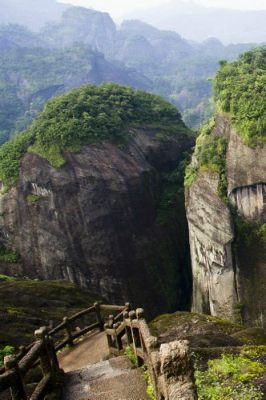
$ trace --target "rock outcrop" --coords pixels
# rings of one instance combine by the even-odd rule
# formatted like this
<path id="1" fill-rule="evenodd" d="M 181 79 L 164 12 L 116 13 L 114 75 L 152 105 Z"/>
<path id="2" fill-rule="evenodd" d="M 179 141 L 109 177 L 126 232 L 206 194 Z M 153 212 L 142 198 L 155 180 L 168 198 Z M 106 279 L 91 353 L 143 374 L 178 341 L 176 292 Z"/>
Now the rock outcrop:
<path id="1" fill-rule="evenodd" d="M 193 310 L 199 312 L 230 318 L 237 317 L 249 322 L 265 323 L 266 295 L 265 289 L 266 275 L 266 258 L 263 231 L 266 220 L 266 146 L 249 147 L 245 145 L 235 129 L 226 116 L 221 115 L 216 118 L 215 125 L 211 135 L 217 137 L 222 137 L 228 140 L 226 156 L 227 201 L 218 195 L 219 175 L 215 172 L 200 170 L 196 179 L 187 190 L 186 197 L 186 205 L 189 228 L 191 255 L 193 274 Z M 262 237 L 257 232 L 261 232 Z"/>
<path id="2" fill-rule="evenodd" d="M 163 175 L 174 170 L 178 165 L 184 151 L 193 145 L 191 140 L 181 134 L 158 140 L 158 130 L 142 129 L 131 129 L 129 142 L 125 149 L 106 141 L 100 143 L 84 146 L 79 153 L 65 153 L 66 163 L 61 169 L 54 169 L 46 159 L 32 153 L 26 153 L 21 162 L 20 173 L 17 185 L 1 196 L 0 203 L 1 216 L 0 226 L 1 244 L 16 251 L 20 255 L 22 263 L 17 272 L 32 278 L 48 279 L 67 279 L 100 295 L 110 302 L 119 302 L 127 300 L 144 305 L 153 315 L 157 311 L 182 307 L 189 301 L 188 245 L 186 237 L 185 212 L 181 207 L 179 211 L 180 221 L 179 226 L 174 228 L 174 233 L 165 226 L 157 223 L 157 212 L 164 189 Z"/>

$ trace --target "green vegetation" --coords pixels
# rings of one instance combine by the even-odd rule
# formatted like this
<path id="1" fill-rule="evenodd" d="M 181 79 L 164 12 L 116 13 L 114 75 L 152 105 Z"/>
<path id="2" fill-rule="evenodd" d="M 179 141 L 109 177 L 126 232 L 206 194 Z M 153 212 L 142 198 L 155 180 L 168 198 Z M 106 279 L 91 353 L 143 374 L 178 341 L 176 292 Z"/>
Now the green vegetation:
<path id="1" fill-rule="evenodd" d="M 137 358 L 132 348 L 130 347 L 132 346 L 127 346 L 125 349 L 125 354 L 128 358 L 130 361 L 133 368 L 139 367 L 138 366 Z"/>
<path id="2" fill-rule="evenodd" d="M 185 127 L 176 108 L 159 97 L 145 92 L 110 83 L 99 86 L 91 85 L 85 85 L 65 95 L 55 98 L 47 103 L 44 110 L 33 123 L 27 132 L 18 135 L 12 140 L 1 147 L 0 152 L 0 179 L 8 186 L 13 185 L 18 177 L 20 160 L 27 150 L 36 153 L 45 158 L 57 169 L 65 164 L 64 151 L 79 151 L 82 145 L 108 139 L 118 144 L 124 144 L 128 140 L 130 127 L 155 127 L 167 135 L 172 134 L 178 134 L 180 129 L 182 134 L 189 132 Z"/>
<path id="3" fill-rule="evenodd" d="M 221 66 L 220 70 L 217 74 L 214 82 L 215 96 L 219 108 L 223 111 L 229 113 L 235 125 L 245 144 L 252 146 L 266 143 L 266 46 L 261 46 L 240 56 L 237 62 L 229 63 L 225 61 L 221 62 Z"/>
<path id="4" fill-rule="evenodd" d="M 155 391 L 151 377 L 151 376 L 147 368 L 145 366 L 141 368 L 143 368 L 143 372 L 144 378 L 146 382 L 147 387 L 146 391 L 147 395 L 150 400 L 154 400 L 158 399 L 156 397 Z"/>
<path id="5" fill-rule="evenodd" d="M 195 156 L 197 160 L 197 164 L 191 164 L 186 168 L 185 181 L 184 180 L 185 187 L 190 187 L 200 171 L 211 171 L 219 174 L 218 196 L 226 201 L 227 197 L 227 183 L 225 167 L 226 169 L 226 154 L 228 141 L 225 138 L 212 135 L 212 131 L 215 125 L 215 121 L 213 117 L 201 130 L 201 132 L 196 141 Z"/>
<path id="6" fill-rule="evenodd" d="M 15 352 L 15 348 L 11 346 L 6 346 L 1 348 L 0 349 L 0 367 L 3 367 L 4 363 L 4 357 L 10 355 L 11 355 Z"/>
<path id="7" fill-rule="evenodd" d="M 146 366 L 144 366 L 146 365 L 142 366 L 143 374 L 147 386 L 146 393 L 147 391 L 147 395 L 150 400 L 156 400 L 155 392 L 151 377 L 149 372 Z M 137 358 L 133 350 L 130 346 L 127 346 L 125 349 L 125 354 L 128 358 L 130 361 L 133 368 L 137 368 L 138 366 Z"/>
<path id="8" fill-rule="evenodd" d="M 0 179 L 7 187 L 11 186 L 15 184 L 19 174 L 20 161 L 23 156 L 26 152 L 28 148 L 33 142 L 33 137 L 31 132 L 25 132 L 16 135 L 12 140 L 6 143 L 0 147 Z"/>
<path id="9" fill-rule="evenodd" d="M 37 203 L 40 199 L 40 197 L 38 195 L 30 194 L 28 195 L 27 196 L 27 201 L 29 204 L 33 204 Z"/>
<path id="10" fill-rule="evenodd" d="M 203 371 L 197 370 L 195 374 L 199 400 L 259 400 L 263 399 L 263 394 L 258 386 L 254 382 L 255 379 L 260 377 L 266 370 L 266 367 L 262 363 L 250 360 L 248 357 L 243 355 L 235 356 L 229 354 L 227 355 L 222 355 L 221 358 L 209 361 L 207 371 Z"/>
<path id="11" fill-rule="evenodd" d="M 233 213 L 236 240 L 235 242 L 236 246 L 241 248 L 243 246 L 248 248 L 255 245 L 262 250 L 266 251 L 266 223 L 262 224 L 258 222 L 251 222 L 246 220 L 234 212 Z"/>
<path id="12" fill-rule="evenodd" d="M 2 246 L 1 248 L 0 246 L 0 262 L 9 263 L 16 263 L 18 260 L 18 255 L 16 252 L 6 248 Z M 1 280 L 1 276 L 0 274 L 0 278 Z"/>

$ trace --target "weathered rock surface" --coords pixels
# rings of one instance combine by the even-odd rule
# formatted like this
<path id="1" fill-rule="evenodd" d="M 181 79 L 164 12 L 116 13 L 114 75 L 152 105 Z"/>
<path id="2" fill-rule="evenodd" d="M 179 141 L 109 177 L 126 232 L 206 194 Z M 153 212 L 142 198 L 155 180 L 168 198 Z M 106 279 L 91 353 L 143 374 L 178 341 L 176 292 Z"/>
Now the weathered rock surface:
<path id="1" fill-rule="evenodd" d="M 228 139 L 228 145 L 226 157 L 226 175 L 228 183 L 227 204 L 218 195 L 218 188 L 219 178 L 217 173 L 202 171 L 186 193 L 186 206 L 189 229 L 193 278 L 193 311 L 201 312 L 228 318 L 234 317 L 237 310 L 242 312 L 245 320 L 251 322 L 256 320 L 260 323 L 265 322 L 266 296 L 265 286 L 266 280 L 266 258 L 265 249 L 259 242 L 255 243 L 248 240 L 242 243 L 236 240 L 236 233 L 233 216 L 234 212 L 248 224 L 262 224 L 266 222 L 266 146 L 252 148 L 245 145 L 226 117 L 218 115 L 212 135 L 222 136 Z"/>
<path id="2" fill-rule="evenodd" d="M 66 153 L 66 164 L 60 169 L 55 169 L 44 159 L 34 154 L 27 153 L 22 160 L 18 185 L 0 198 L 0 232 L 2 244 L 17 251 L 21 257 L 23 268 L 19 267 L 17 273 L 35 278 L 48 279 L 67 279 L 102 296 L 108 301 L 119 303 L 126 300 L 143 305 L 154 313 L 161 310 L 172 309 L 182 306 L 188 301 L 189 295 L 186 291 L 188 286 L 188 244 L 186 240 L 186 226 L 182 223 L 174 233 L 156 223 L 157 211 L 163 189 L 163 174 L 176 168 L 183 152 L 191 146 L 191 141 L 181 135 L 160 141 L 156 137 L 156 131 L 144 130 L 132 130 L 130 141 L 126 149 L 122 150 L 116 145 L 106 142 L 86 146 L 78 153 Z M 180 220 L 185 219 L 184 211 L 180 210 Z"/>

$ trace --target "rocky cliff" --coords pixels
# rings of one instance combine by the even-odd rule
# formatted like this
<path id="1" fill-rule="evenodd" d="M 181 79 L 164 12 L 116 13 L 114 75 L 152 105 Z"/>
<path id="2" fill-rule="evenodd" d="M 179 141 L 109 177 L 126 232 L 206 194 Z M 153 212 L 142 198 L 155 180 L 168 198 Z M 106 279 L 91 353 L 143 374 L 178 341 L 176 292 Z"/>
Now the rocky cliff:
<path id="1" fill-rule="evenodd" d="M 227 149 L 225 154 L 227 187 L 226 199 L 219 196 L 219 184 L 220 178 L 217 172 L 202 168 L 186 193 L 186 205 L 189 228 L 191 255 L 193 274 L 193 310 L 229 318 L 241 318 L 252 323 L 256 320 L 262 324 L 266 307 L 265 285 L 266 279 L 266 269 L 265 236 L 264 232 L 266 219 L 266 145 L 250 147 L 244 144 L 242 139 L 228 118 L 222 114 L 216 117 L 215 125 L 210 135 L 214 138 L 224 138 L 227 142 Z M 193 163 L 197 163 L 197 155 Z"/>
<path id="2" fill-rule="evenodd" d="M 191 147 L 192 141 L 187 135 L 185 127 L 177 124 L 175 133 L 161 137 L 163 129 L 155 128 L 127 128 L 128 142 L 122 145 L 110 140 L 104 140 L 82 146 L 79 152 L 64 152 L 65 162 L 61 168 L 55 168 L 45 158 L 28 151 L 21 160 L 19 174 L 16 184 L 6 193 L 1 195 L 0 204 L 1 214 L 0 229 L 2 245 L 17 252 L 21 258 L 16 272 L 33 278 L 50 279 L 67 279 L 92 292 L 99 294 L 110 302 L 120 303 L 127 300 L 144 305 L 153 314 L 157 311 L 187 306 L 189 299 L 188 245 L 186 237 L 186 226 L 184 206 L 171 205 L 178 214 L 177 220 L 170 226 L 166 223 L 158 221 L 158 214 L 165 189 L 165 176 L 177 168 L 185 150 Z M 8 273 L 6 265 L 2 265 L 0 271 Z M 127 88 L 128 93 L 136 93 L 131 89 Z M 103 90 L 106 96 L 108 90 L 105 86 Z M 71 97 L 64 96 L 64 102 Z M 15 272 L 15 263 L 11 269 Z"/>

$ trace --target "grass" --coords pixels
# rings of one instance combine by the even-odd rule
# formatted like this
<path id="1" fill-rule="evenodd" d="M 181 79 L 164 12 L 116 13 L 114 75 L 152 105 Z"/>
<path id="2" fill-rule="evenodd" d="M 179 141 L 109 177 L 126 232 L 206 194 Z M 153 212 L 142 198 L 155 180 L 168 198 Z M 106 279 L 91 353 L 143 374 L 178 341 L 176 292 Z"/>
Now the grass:
<path id="1" fill-rule="evenodd" d="M 236 356 L 227 354 L 218 359 L 208 361 L 208 369 L 205 371 L 196 370 L 195 375 L 199 400 L 263 400 L 263 394 L 255 381 L 258 378 L 266 371 L 266 366 L 259 362 L 250 360 L 249 358 L 243 355 Z"/>

